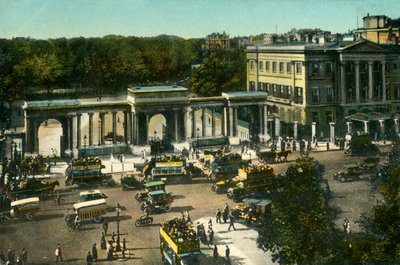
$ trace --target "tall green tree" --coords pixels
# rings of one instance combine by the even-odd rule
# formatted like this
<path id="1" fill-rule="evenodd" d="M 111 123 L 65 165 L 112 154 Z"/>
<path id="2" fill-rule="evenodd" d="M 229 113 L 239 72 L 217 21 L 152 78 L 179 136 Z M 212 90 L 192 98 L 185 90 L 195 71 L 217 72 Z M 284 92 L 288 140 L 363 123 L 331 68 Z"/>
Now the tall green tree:
<path id="1" fill-rule="evenodd" d="M 263 248 L 272 252 L 274 259 L 284 264 L 329 264 L 336 260 L 338 256 L 337 242 L 340 242 L 334 223 L 336 214 L 336 210 L 329 205 L 330 193 L 326 183 L 322 177 L 324 167 L 312 158 L 307 156 L 297 159 L 294 165 L 289 166 L 285 174 L 277 177 L 274 191 L 272 191 L 272 208 L 270 213 L 266 215 L 266 220 L 260 232 L 258 241 Z"/>

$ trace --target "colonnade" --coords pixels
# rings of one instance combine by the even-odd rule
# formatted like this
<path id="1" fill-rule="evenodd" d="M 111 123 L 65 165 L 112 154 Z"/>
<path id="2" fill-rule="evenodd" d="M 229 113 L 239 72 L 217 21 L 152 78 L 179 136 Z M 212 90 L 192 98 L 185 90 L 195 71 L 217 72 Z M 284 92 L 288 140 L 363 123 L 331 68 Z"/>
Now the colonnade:
<path id="1" fill-rule="evenodd" d="M 380 89 L 380 96 L 383 101 L 387 100 L 386 87 L 386 75 L 385 71 L 386 62 L 383 60 L 379 61 L 381 70 L 381 79 L 378 86 L 376 84 L 376 80 L 374 80 L 373 69 L 374 61 L 367 61 L 365 62 L 360 60 L 346 61 L 340 61 L 340 75 L 341 103 L 345 104 L 353 101 L 347 97 L 348 89 L 347 83 L 351 80 L 346 80 L 346 65 L 350 63 L 354 64 L 354 77 L 355 101 L 358 102 L 365 99 L 368 100 L 374 100 L 373 90 L 374 92 L 374 85 Z M 361 89 L 360 86 L 360 63 L 368 63 L 368 91 L 366 94 L 366 98 L 360 99 L 360 93 Z"/>

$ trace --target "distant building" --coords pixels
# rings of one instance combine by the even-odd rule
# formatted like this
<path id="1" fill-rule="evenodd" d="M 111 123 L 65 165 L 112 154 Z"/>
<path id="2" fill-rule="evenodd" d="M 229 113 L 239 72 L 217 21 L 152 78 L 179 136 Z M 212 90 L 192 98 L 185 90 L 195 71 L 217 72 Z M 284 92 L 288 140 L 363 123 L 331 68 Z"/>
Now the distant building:
<path id="1" fill-rule="evenodd" d="M 286 45 L 280 44 L 247 47 L 247 91 L 263 91 L 267 92 L 268 115 L 277 115 L 280 119 L 280 127 L 283 135 L 293 136 L 294 130 L 303 130 L 303 137 L 310 137 L 311 134 L 325 138 L 331 135 L 333 125 L 336 133 L 342 136 L 346 133 L 354 131 L 377 133 L 393 133 L 399 131 L 398 121 L 400 108 L 400 47 L 392 46 L 383 46 L 365 40 L 346 42 L 330 42 L 322 44 L 302 43 Z M 275 130 L 270 128 L 270 132 Z"/>
<path id="2" fill-rule="evenodd" d="M 392 19 L 386 16 L 382 15 L 378 15 L 370 16 L 368 13 L 367 16 L 363 18 L 363 28 L 356 29 L 356 32 L 359 38 L 363 38 L 379 44 L 386 44 L 399 45 L 400 35 L 400 18 L 396 19 Z"/>
<path id="3" fill-rule="evenodd" d="M 230 48 L 230 40 L 229 35 L 227 35 L 224 31 L 222 34 L 218 33 L 213 33 L 208 35 L 205 40 L 205 44 L 203 47 L 204 50 L 214 50 L 225 49 Z"/>

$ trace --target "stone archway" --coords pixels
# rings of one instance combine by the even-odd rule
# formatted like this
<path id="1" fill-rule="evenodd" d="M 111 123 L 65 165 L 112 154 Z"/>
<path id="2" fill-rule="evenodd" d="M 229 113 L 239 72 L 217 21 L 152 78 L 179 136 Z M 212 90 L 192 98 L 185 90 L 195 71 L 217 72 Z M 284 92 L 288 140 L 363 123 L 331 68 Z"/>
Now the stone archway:
<path id="1" fill-rule="evenodd" d="M 62 154 L 62 149 L 63 129 L 62 124 L 59 120 L 55 119 L 48 119 L 43 121 L 39 124 L 37 129 L 38 141 L 38 154 L 45 156 L 52 156 L 56 155 L 57 156 Z"/>
<path id="2" fill-rule="evenodd" d="M 147 133 L 148 135 L 148 139 L 154 139 L 155 137 L 161 140 L 166 140 L 167 126 L 167 122 L 166 117 L 162 114 L 155 114 L 150 118 L 149 123 L 149 128 Z"/>

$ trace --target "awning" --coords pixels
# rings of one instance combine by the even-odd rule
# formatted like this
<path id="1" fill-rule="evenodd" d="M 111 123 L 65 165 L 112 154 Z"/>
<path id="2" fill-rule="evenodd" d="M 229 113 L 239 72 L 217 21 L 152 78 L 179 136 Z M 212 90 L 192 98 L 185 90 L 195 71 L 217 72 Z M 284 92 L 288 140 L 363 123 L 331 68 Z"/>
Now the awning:
<path id="1" fill-rule="evenodd" d="M 361 113 L 359 112 L 345 117 L 346 119 L 354 121 L 363 121 L 361 122 L 368 121 L 377 121 L 382 120 L 391 119 L 391 116 L 379 112 Z"/>

